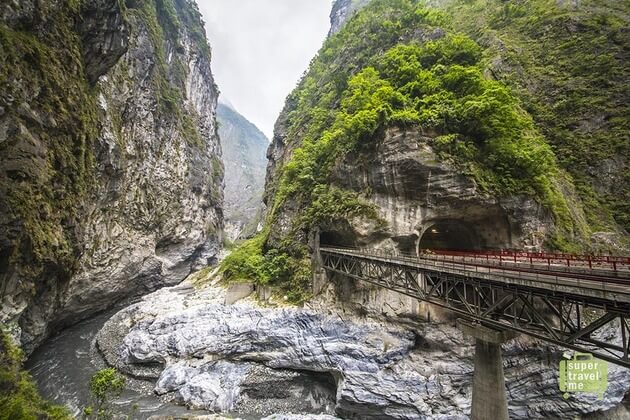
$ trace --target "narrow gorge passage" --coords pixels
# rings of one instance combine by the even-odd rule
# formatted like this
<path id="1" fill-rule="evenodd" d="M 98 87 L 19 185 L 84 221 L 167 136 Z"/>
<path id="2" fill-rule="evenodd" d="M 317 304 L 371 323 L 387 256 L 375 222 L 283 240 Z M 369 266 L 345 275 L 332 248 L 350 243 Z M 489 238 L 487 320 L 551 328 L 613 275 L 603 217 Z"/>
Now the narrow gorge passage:
<path id="1" fill-rule="evenodd" d="M 0 420 L 79 419 L 409 420 L 630 419 L 630 103 L 627 92 L 630 68 L 630 3 L 609 0 L 97 0 L 0 0 Z"/>

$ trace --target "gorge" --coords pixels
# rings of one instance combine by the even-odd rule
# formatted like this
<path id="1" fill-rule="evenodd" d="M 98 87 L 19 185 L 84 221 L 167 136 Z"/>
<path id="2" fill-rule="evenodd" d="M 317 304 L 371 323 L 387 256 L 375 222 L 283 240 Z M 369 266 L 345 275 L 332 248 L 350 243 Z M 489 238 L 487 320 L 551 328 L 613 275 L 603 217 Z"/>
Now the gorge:
<path id="1" fill-rule="evenodd" d="M 335 0 L 328 37 L 286 102 L 270 141 L 230 104 L 218 103 L 219 91 L 211 70 L 212 55 L 198 7 L 193 0 L 66 0 L 43 2 L 25 0 L 0 3 L 0 317 L 1 323 L 0 418 L 126 418 L 367 419 L 471 418 L 474 343 L 456 327 L 457 315 L 425 301 L 316 269 L 319 246 L 369 249 L 392 255 L 420 255 L 427 250 L 503 250 L 630 255 L 628 139 L 628 6 L 613 1 L 497 0 Z M 558 366 L 567 348 L 523 335 L 502 345 L 509 418 L 630 418 L 630 369 L 610 363 L 605 395 L 575 394 L 565 399 L 559 389 Z M 94 402 L 88 390 L 91 375 L 110 366 L 126 381 L 125 390 L 109 402 L 108 413 L 82 411 Z M 68 408 L 54 407 L 37 396 L 23 370 L 19 347 L 30 359 L 26 364 L 44 397 Z M 593 334 L 620 339 L 610 328 Z"/>
<path id="2" fill-rule="evenodd" d="M 219 132 L 222 143 L 225 168 L 225 232 L 228 240 L 232 241 L 250 237 L 257 232 L 259 225 L 262 221 L 262 196 L 264 188 L 264 177 L 267 162 L 266 153 L 269 141 L 259 129 L 240 114 L 230 105 L 220 103 L 217 110 L 217 119 L 219 123 Z"/>

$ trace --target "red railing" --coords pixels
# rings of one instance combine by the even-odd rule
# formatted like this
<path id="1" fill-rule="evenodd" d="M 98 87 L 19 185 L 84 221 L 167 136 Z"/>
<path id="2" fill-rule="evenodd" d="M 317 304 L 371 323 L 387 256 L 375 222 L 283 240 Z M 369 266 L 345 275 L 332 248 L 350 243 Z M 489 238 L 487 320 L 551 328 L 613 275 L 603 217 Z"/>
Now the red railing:
<path id="1" fill-rule="evenodd" d="M 428 250 L 427 254 L 457 256 L 468 258 L 485 259 L 486 261 L 495 260 L 518 263 L 521 262 L 528 262 L 532 265 L 542 263 L 548 265 L 563 265 L 568 267 L 575 266 L 587 266 L 591 269 L 596 268 L 606 268 L 616 271 L 619 269 L 630 269 L 630 257 L 622 256 L 598 255 L 579 255 L 555 253 L 514 251 L 498 250 L 470 251 L 452 250 L 439 249 L 435 250 Z"/>

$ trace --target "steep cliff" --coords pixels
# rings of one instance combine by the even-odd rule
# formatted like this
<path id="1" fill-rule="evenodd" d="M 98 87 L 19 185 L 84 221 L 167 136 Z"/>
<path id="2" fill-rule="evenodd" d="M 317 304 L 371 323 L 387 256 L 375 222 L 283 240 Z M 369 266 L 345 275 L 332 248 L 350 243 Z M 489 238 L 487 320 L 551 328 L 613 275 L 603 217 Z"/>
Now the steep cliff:
<path id="1" fill-rule="evenodd" d="M 121 299 L 181 281 L 197 266 L 212 262 L 221 238 L 223 170 L 215 120 L 217 94 L 210 68 L 210 51 L 196 5 L 189 0 L 121 1 L 115 0 L 62 1 L 56 2 L 4 2 L 0 7 L 0 181 L 0 248 L 1 320 L 30 352 L 49 332 L 108 307 Z"/>
<path id="2" fill-rule="evenodd" d="M 428 3 L 449 15 L 449 27 L 467 34 L 485 48 L 488 77 L 495 78 L 509 85 L 520 99 L 555 152 L 560 165 L 570 173 L 580 198 L 588 203 L 586 207 L 588 220 L 598 230 L 617 230 L 594 213 L 603 212 L 612 217 L 621 228 L 630 231 L 628 202 L 630 197 L 628 126 L 628 94 L 625 84 L 629 76 L 628 61 L 628 4 L 606 0 L 564 1 L 530 0 L 510 3 L 487 0 L 464 1 L 458 0 L 437 0 Z M 368 1 L 338 0 L 333 7 L 331 25 L 335 32 L 358 10 L 366 5 Z"/>
<path id="3" fill-rule="evenodd" d="M 606 0 L 560 1 L 536 0 L 513 3 L 479 0 L 469 2 L 443 1 L 442 8 L 453 18 L 453 26 L 473 37 L 486 50 L 488 75 L 510 86 L 554 151 L 560 166 L 570 174 L 579 197 L 584 204 L 587 219 L 596 240 L 604 244 L 604 251 L 615 250 L 605 242 L 615 242 L 614 231 L 626 236 L 630 230 L 630 123 L 627 117 L 630 105 L 627 81 L 630 77 L 630 69 L 627 64 L 630 57 L 630 3 Z"/>
<path id="4" fill-rule="evenodd" d="M 626 14 L 614 18 L 616 7 L 601 1 L 584 2 L 585 6 L 544 0 L 531 0 L 515 6 L 498 1 L 438 1 L 433 8 L 412 0 L 357 2 L 337 1 L 332 10 L 333 30 L 296 90 L 290 95 L 276 125 L 269 156 L 265 197 L 268 208 L 267 227 L 247 248 L 247 254 L 258 253 L 265 269 L 257 270 L 237 252 L 224 266 L 228 278 L 255 276 L 276 284 L 297 299 L 309 296 L 294 289 L 309 290 L 308 255 L 316 239 L 328 244 L 379 247 L 414 253 L 422 247 L 481 248 L 556 249 L 575 252 L 624 252 L 628 246 L 625 205 L 627 165 L 628 128 L 621 115 L 627 107 L 627 91 L 622 87 L 628 48 L 621 34 L 627 26 Z M 580 50 L 567 52 L 566 24 L 591 45 Z M 602 65 L 604 60 L 612 70 L 605 83 L 596 70 L 585 68 L 582 63 Z M 543 34 L 546 46 L 530 46 Z M 544 55 L 545 50 L 557 53 L 555 61 Z M 540 29 L 525 33 L 530 22 Z M 593 102 L 593 115 L 587 115 L 588 103 Z M 605 161 L 610 170 L 597 169 Z M 593 125 L 591 116 L 602 123 Z"/>
<path id="5" fill-rule="evenodd" d="M 257 228 L 262 219 L 262 199 L 267 161 L 266 154 L 269 142 L 265 135 L 254 125 L 230 106 L 220 103 L 217 109 L 217 118 L 223 153 L 223 161 L 225 165 L 225 203 L 224 207 L 225 221 L 225 235 L 231 240 L 249 237 L 256 233 Z"/>

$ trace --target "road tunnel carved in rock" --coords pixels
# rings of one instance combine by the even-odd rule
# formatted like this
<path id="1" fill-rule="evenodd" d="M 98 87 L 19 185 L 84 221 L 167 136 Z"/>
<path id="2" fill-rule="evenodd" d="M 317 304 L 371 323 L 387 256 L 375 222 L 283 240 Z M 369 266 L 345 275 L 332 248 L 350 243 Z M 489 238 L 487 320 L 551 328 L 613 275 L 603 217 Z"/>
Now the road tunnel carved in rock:
<path id="1" fill-rule="evenodd" d="M 355 247 L 357 243 L 357 239 L 355 234 L 349 229 L 344 229 L 342 230 L 327 230 L 319 232 L 319 240 L 320 246 L 337 247 Z"/>
<path id="2" fill-rule="evenodd" d="M 424 230 L 420 238 L 418 245 L 419 251 L 439 249 L 444 250 L 477 250 L 482 248 L 481 239 L 472 226 L 465 222 L 454 220 L 444 220 L 431 223 Z"/>

